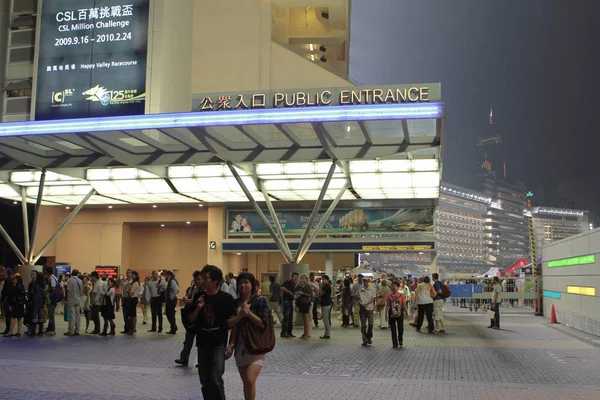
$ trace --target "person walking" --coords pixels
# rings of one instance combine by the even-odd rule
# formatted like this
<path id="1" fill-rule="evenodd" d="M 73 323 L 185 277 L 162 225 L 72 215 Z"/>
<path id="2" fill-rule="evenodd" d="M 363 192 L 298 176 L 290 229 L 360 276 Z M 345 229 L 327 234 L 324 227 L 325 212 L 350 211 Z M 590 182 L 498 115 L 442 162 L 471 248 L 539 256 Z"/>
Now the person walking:
<path id="1" fill-rule="evenodd" d="M 359 313 L 361 326 L 362 346 L 367 346 L 372 344 L 374 312 L 376 297 L 376 290 L 374 286 L 370 284 L 370 277 L 364 275 L 362 280 L 363 284 L 359 288 Z"/>
<path id="2" fill-rule="evenodd" d="M 386 308 L 385 315 L 386 321 L 389 321 L 391 332 L 393 348 L 403 347 L 404 318 L 408 316 L 405 293 L 400 289 L 401 284 L 397 281 L 393 281 L 391 291 L 386 300 Z"/>
<path id="3" fill-rule="evenodd" d="M 176 334 L 178 328 L 176 322 L 175 315 L 177 303 L 177 296 L 179 293 L 179 288 L 178 283 L 173 272 L 169 270 L 165 274 L 167 278 L 166 291 L 166 302 L 165 306 L 166 310 L 166 316 L 168 321 L 170 325 L 170 329 L 166 334 Z"/>
<path id="4" fill-rule="evenodd" d="M 281 332 L 281 338 L 293 338 L 296 336 L 292 334 L 293 326 L 294 297 L 294 295 L 298 282 L 298 273 L 294 272 L 291 275 L 290 279 L 284 282 L 281 287 L 281 291 L 283 292 L 283 320 Z"/>
<path id="5" fill-rule="evenodd" d="M 201 272 L 203 294 L 196 301 L 195 309 L 190 316 L 190 321 L 195 324 L 196 334 L 196 343 L 198 350 L 198 372 L 203 398 L 213 400 L 226 400 L 223 378 L 225 367 L 226 348 L 228 340 L 228 330 L 238 322 L 235 318 L 236 312 L 235 301 L 231 295 L 219 290 L 223 277 L 221 269 L 212 265 L 206 265 Z"/>
<path id="6" fill-rule="evenodd" d="M 71 277 L 67 283 L 67 295 L 66 304 L 71 307 L 71 318 L 68 327 L 68 331 L 63 334 L 66 336 L 79 336 L 80 322 L 81 318 L 80 314 L 81 310 L 81 298 L 83 294 L 83 283 L 78 276 L 80 272 L 76 269 L 72 269 Z"/>
<path id="7" fill-rule="evenodd" d="M 193 284 L 188 290 L 186 296 L 187 300 L 185 305 L 181 311 L 181 315 L 182 323 L 185 329 L 185 336 L 183 348 L 178 359 L 174 360 L 176 364 L 184 366 L 188 365 L 190 355 L 196 335 L 194 324 L 190 320 L 190 315 L 193 311 L 200 296 L 204 293 L 202 290 L 202 280 L 200 271 L 195 271 L 193 275 Z"/>
<path id="8" fill-rule="evenodd" d="M 381 329 L 388 329 L 387 306 L 386 302 L 388 296 L 391 292 L 391 288 L 388 286 L 389 282 L 386 278 L 383 278 L 386 274 L 382 274 L 382 279 L 380 285 L 379 292 L 377 296 L 376 307 L 377 312 L 379 315 L 380 324 L 379 327 Z"/>
<path id="9" fill-rule="evenodd" d="M 48 291 L 50 302 L 48 306 L 48 325 L 46 330 L 44 333 L 47 335 L 52 336 L 56 335 L 55 328 L 55 317 L 57 306 L 57 304 L 63 301 L 64 293 L 63 289 L 58 279 L 53 275 L 54 271 L 53 267 L 46 267 L 44 270 L 44 276 L 47 281 L 48 286 Z"/>
<path id="10" fill-rule="evenodd" d="M 270 285 L 269 286 L 270 297 L 269 298 L 269 307 L 272 312 L 275 313 L 280 324 L 283 324 L 283 315 L 281 311 L 282 296 L 281 291 L 281 286 L 277 283 L 274 275 L 270 275 L 269 278 Z"/>
<path id="11" fill-rule="evenodd" d="M 433 300 L 436 296 L 435 290 L 430 283 L 430 277 L 425 276 L 422 283 L 419 284 L 415 292 L 416 302 L 417 300 L 418 315 L 416 329 L 419 333 L 424 320 L 424 316 L 426 315 L 428 323 L 428 333 L 433 334 L 434 332 L 433 309 Z"/>
<path id="12" fill-rule="evenodd" d="M 101 336 L 115 336 L 115 325 L 114 321 L 115 315 L 115 309 L 114 305 L 115 297 L 115 280 L 112 278 L 108 278 L 107 283 L 107 289 L 104 295 L 103 301 L 101 309 L 101 314 L 104 320 L 104 324 L 103 329 Z M 109 324 L 111 329 L 110 332 L 107 332 Z"/>
<path id="13" fill-rule="evenodd" d="M 21 275 L 16 272 L 12 277 L 13 289 L 9 298 L 7 299 L 9 304 L 9 309 L 11 316 L 9 332 L 3 336 L 5 337 L 20 337 L 22 328 L 23 320 L 25 313 L 26 293 Z"/>
<path id="14" fill-rule="evenodd" d="M 487 327 L 498 330 L 500 329 L 500 306 L 501 300 L 500 296 L 501 294 L 502 288 L 499 282 L 499 279 L 496 275 L 493 279 L 492 300 L 491 308 L 494 313 L 494 318 L 490 320 L 490 325 Z"/>
<path id="15" fill-rule="evenodd" d="M 130 318 L 129 311 L 130 307 L 128 294 L 130 286 L 132 282 L 132 269 L 127 269 L 125 279 L 120 280 L 121 301 L 122 309 L 124 324 L 124 328 L 121 334 L 125 334 L 129 333 L 129 326 Z"/>
<path id="16" fill-rule="evenodd" d="M 330 339 L 331 331 L 331 312 L 333 303 L 332 296 L 332 291 L 330 279 L 328 275 L 323 275 L 321 278 L 320 301 L 323 323 L 324 323 L 325 331 L 324 335 L 319 338 L 321 339 Z"/>
<path id="17" fill-rule="evenodd" d="M 0 292 L 0 304 L 2 308 L 6 326 L 4 331 L 0 334 L 5 335 L 10 333 L 11 315 L 9 301 L 8 299 L 12 296 L 12 294 L 14 287 L 11 277 L 13 273 L 12 269 L 3 267 L 0 267 L 0 281 L 2 281 L 2 289 Z"/>
<path id="18" fill-rule="evenodd" d="M 257 295 L 257 288 L 255 276 L 248 272 L 243 272 L 239 274 L 237 283 L 238 295 L 238 300 L 237 304 L 238 312 L 237 316 L 233 319 L 232 324 L 233 325 L 229 343 L 226 349 L 226 358 L 229 358 L 234 351 L 236 365 L 243 383 L 244 400 L 256 400 L 256 381 L 264 365 L 265 359 L 265 354 L 251 354 L 247 346 L 247 339 L 245 336 L 246 330 L 243 324 L 251 324 L 259 332 L 263 332 L 269 325 L 270 313 L 266 299 L 262 296 Z"/>
<path id="19" fill-rule="evenodd" d="M 433 315 L 434 320 L 435 324 L 435 331 L 441 333 L 445 333 L 444 321 L 443 314 L 444 300 L 442 296 L 442 284 L 439 280 L 439 273 L 433 273 L 432 277 L 434 281 L 433 286 L 436 293 L 436 297 L 434 298 Z"/>

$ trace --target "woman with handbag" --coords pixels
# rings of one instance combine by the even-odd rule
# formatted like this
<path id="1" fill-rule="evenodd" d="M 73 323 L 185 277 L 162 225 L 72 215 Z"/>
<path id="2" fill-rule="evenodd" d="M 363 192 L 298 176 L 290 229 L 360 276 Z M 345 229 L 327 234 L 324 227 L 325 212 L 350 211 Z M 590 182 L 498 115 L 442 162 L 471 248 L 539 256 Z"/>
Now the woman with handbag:
<path id="1" fill-rule="evenodd" d="M 101 314 L 104 320 L 103 332 L 99 335 L 104 336 L 115 336 L 115 325 L 114 321 L 115 317 L 115 310 L 114 306 L 115 298 L 115 282 L 114 278 L 109 278 L 107 282 L 108 286 L 102 303 L 101 310 Z M 109 323 L 111 328 L 110 332 L 107 332 Z"/>
<path id="2" fill-rule="evenodd" d="M 431 334 L 436 333 L 434 332 L 433 309 L 434 299 L 437 295 L 433 287 L 430 283 L 430 277 L 425 276 L 422 283 L 419 284 L 415 292 L 415 296 L 418 310 L 418 316 L 416 329 L 419 333 L 422 326 L 425 314 L 427 316 L 428 326 L 428 333 Z"/>
<path id="3" fill-rule="evenodd" d="M 264 339 L 269 338 L 274 346 L 274 329 L 272 315 L 269 309 L 267 300 L 262 296 L 257 295 L 256 279 L 251 273 L 243 272 L 238 276 L 237 283 L 238 305 L 238 322 L 234 325 L 226 351 L 226 358 L 230 357 L 235 349 L 235 361 L 243 383 L 245 400 L 254 400 L 256 396 L 256 381 L 264 364 L 265 352 L 271 351 L 273 347 L 259 349 L 255 348 L 257 343 L 264 344 Z"/>
<path id="4" fill-rule="evenodd" d="M 309 278 L 307 274 L 302 274 L 300 277 L 300 283 L 295 293 L 296 301 L 299 311 L 302 316 L 304 330 L 303 335 L 299 338 L 302 340 L 308 340 L 310 337 L 310 330 L 311 326 L 309 314 L 313 296 L 313 291 L 311 286 L 309 282 Z"/>

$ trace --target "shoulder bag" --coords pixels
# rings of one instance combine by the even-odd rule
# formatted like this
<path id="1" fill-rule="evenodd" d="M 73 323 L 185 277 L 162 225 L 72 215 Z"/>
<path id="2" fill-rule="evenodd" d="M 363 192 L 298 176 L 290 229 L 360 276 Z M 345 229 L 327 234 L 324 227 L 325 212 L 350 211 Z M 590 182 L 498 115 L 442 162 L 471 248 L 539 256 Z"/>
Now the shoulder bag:
<path id="1" fill-rule="evenodd" d="M 271 311 L 267 314 L 269 315 L 267 325 L 263 331 L 251 322 L 246 320 L 241 328 L 244 339 L 245 345 L 249 353 L 257 355 L 261 354 L 265 354 L 272 351 L 275 346 L 276 339 L 275 338 L 274 321 Z M 260 301 L 258 297 L 253 301 Z"/>

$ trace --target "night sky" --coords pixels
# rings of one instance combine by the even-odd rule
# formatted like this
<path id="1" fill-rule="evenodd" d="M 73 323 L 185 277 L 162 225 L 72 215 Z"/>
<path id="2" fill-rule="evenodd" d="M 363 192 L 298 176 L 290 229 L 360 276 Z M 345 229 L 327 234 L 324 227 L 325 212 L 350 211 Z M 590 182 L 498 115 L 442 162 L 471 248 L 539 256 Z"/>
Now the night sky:
<path id="1" fill-rule="evenodd" d="M 597 154 L 600 150 L 600 125 L 597 117 L 600 113 L 600 0 L 352 0 L 350 76 L 364 85 L 410 83 L 441 82 L 446 114 L 443 181 L 466 186 L 476 159 L 476 137 L 483 134 L 500 134 L 508 150 L 507 160 L 508 178 L 523 182 L 544 205 L 589 208 L 600 215 L 600 180 Z M 494 111 L 494 125 L 489 124 L 490 103 Z"/>

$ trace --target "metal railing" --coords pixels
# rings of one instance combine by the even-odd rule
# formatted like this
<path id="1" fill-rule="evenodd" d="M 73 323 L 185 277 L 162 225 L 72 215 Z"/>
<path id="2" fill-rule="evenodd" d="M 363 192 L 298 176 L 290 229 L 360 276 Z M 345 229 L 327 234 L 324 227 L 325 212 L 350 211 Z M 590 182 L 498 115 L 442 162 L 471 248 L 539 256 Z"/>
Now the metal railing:
<path id="1" fill-rule="evenodd" d="M 322 62 L 318 59 L 313 60 L 308 54 L 293 46 L 291 46 L 285 41 L 277 37 L 272 36 L 272 41 L 277 44 L 294 53 L 308 61 L 347 81 L 351 84 L 355 86 L 360 86 L 362 84 L 352 79 L 344 72 L 332 67 L 327 64 Z"/>

